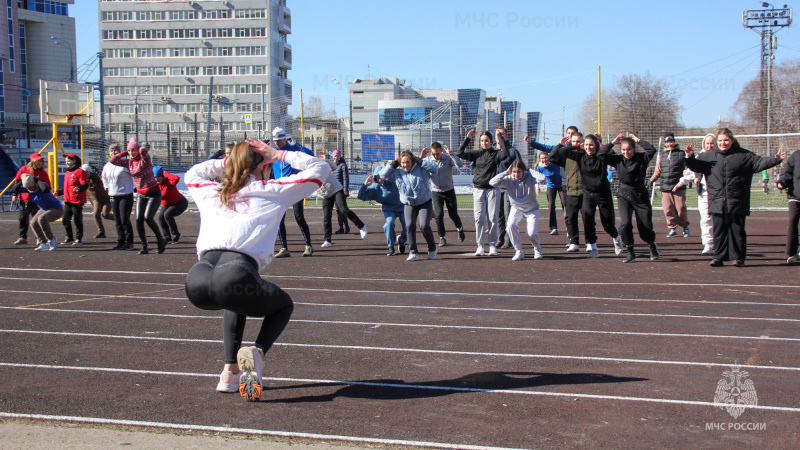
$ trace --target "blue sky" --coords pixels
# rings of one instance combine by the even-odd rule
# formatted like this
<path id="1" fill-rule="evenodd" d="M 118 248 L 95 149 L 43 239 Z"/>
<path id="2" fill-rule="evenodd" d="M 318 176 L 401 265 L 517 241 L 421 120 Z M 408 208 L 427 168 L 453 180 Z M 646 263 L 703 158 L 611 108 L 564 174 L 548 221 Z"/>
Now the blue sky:
<path id="1" fill-rule="evenodd" d="M 290 74 L 296 96 L 290 111 L 299 114 L 299 88 L 305 96 L 320 96 L 327 108 L 336 103 L 339 115 L 346 113 L 347 86 L 330 83 L 330 77 L 347 82 L 359 77 L 396 76 L 423 88 L 483 88 L 489 96 L 500 93 L 506 98 L 520 101 L 524 111 L 543 111 L 549 140 L 561 129 L 562 119 L 571 124 L 580 105 L 596 88 L 598 64 L 602 67 L 602 87 L 612 88 L 615 78 L 628 73 L 648 73 L 668 79 L 678 89 L 684 125 L 712 127 L 719 116 L 727 119 L 743 85 L 759 75 L 759 36 L 741 25 L 743 9 L 760 9 L 760 1 L 678 1 L 554 2 L 500 0 L 492 1 L 432 1 L 408 0 L 403 2 L 286 0 L 292 14 L 292 33 L 289 38 L 293 53 L 293 67 Z M 98 51 L 97 0 L 79 0 L 69 10 L 77 22 L 78 65 L 92 57 Z M 800 58 L 800 31 L 797 24 L 777 32 L 778 40 L 775 63 Z"/>

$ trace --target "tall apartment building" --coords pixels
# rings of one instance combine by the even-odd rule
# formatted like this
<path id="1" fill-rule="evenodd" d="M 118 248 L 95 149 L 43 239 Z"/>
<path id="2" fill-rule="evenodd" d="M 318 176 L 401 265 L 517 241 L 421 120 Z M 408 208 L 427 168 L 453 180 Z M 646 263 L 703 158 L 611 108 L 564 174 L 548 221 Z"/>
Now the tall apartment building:
<path id="1" fill-rule="evenodd" d="M 6 0 L 6 20 L 0 21 L 0 35 L 7 37 L 0 46 L 0 125 L 5 131 L 6 138 L 24 138 L 27 128 L 26 123 L 30 112 L 30 121 L 35 124 L 39 122 L 38 118 L 39 80 L 58 81 L 70 81 L 70 68 L 77 67 L 75 57 L 76 42 L 75 33 L 75 19 L 68 16 L 68 5 L 74 4 L 74 0 L 53 1 L 49 0 Z M 51 133 L 50 127 L 35 127 L 31 128 L 31 138 L 47 138 Z"/>
<path id="2" fill-rule="evenodd" d="M 103 55 L 105 94 L 106 126 L 113 141 L 118 142 L 137 134 L 141 142 L 147 141 L 156 152 L 171 155 L 192 153 L 200 157 L 219 149 L 225 135 L 256 137 L 267 134 L 275 126 L 284 126 L 288 107 L 292 102 L 292 85 L 288 77 L 292 59 L 288 36 L 291 32 L 291 14 L 285 0 L 206 0 L 184 1 L 142 0 L 99 0 L 100 45 Z M 210 144 L 206 147 L 206 130 L 211 132 Z"/>

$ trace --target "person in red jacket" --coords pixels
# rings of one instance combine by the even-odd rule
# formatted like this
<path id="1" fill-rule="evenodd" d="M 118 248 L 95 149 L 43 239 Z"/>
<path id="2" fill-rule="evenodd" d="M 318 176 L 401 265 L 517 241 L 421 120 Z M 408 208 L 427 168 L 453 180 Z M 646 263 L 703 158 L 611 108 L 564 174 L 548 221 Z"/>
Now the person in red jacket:
<path id="1" fill-rule="evenodd" d="M 27 244 L 27 234 L 29 226 L 30 217 L 36 214 L 39 209 L 31 199 L 29 193 L 25 192 L 21 192 L 19 196 L 15 195 L 12 196 L 12 202 L 19 200 L 19 237 L 14 243 L 14 245 L 22 245 Z M 19 169 L 15 177 L 15 181 L 22 183 L 22 174 L 29 174 L 44 182 L 49 186 L 52 186 L 48 175 L 44 167 L 44 161 L 42 157 L 39 153 L 34 153 L 30 155 L 30 162 Z M 41 245 L 41 242 L 36 243 Z"/>
<path id="2" fill-rule="evenodd" d="M 66 165 L 66 171 L 64 177 L 64 189 L 58 193 L 64 195 L 64 210 L 62 218 L 62 223 L 65 229 L 66 237 L 63 244 L 71 244 L 74 246 L 82 246 L 83 230 L 82 210 L 87 198 L 86 192 L 89 186 L 88 175 L 81 167 L 81 158 L 72 153 L 65 155 Z M 74 221 L 76 232 L 73 236 L 72 221 Z"/>
<path id="3" fill-rule="evenodd" d="M 162 196 L 161 205 L 157 214 L 157 219 L 160 225 L 164 238 L 167 243 L 178 244 L 182 234 L 179 232 L 175 218 L 184 212 L 188 206 L 188 201 L 179 191 L 177 187 L 180 177 L 165 171 L 161 166 L 154 166 L 153 171 L 160 188 Z"/>

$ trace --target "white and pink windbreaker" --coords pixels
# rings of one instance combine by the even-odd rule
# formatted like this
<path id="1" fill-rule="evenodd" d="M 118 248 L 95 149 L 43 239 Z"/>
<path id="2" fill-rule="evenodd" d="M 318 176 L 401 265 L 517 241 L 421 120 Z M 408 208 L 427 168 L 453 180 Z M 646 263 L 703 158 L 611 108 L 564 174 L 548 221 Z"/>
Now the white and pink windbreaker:
<path id="1" fill-rule="evenodd" d="M 330 166 L 323 160 L 298 152 L 283 151 L 279 159 L 302 172 L 275 180 L 258 180 L 252 176 L 250 183 L 241 189 L 234 197 L 235 211 L 221 203 L 219 195 L 220 183 L 214 180 L 224 174 L 225 160 L 210 160 L 193 166 L 185 175 L 185 182 L 200 212 L 201 224 L 196 246 L 198 258 L 210 250 L 233 250 L 250 256 L 258 262 L 260 271 L 264 266 L 269 265 L 273 257 L 275 241 L 281 219 L 287 209 L 319 188 L 330 173 Z"/>

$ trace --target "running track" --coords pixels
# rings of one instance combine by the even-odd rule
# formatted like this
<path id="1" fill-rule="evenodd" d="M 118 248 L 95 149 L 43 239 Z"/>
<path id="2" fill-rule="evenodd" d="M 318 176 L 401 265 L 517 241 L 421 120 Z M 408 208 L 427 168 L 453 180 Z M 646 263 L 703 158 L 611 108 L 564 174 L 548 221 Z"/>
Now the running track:
<path id="1" fill-rule="evenodd" d="M 261 403 L 247 403 L 237 395 L 217 394 L 214 389 L 221 365 L 221 314 L 195 309 L 182 292 L 186 272 L 195 263 L 194 245 L 198 215 L 189 211 L 178 219 L 186 238 L 161 256 L 108 251 L 114 242 L 89 239 L 82 248 L 60 248 L 56 253 L 35 253 L 31 247 L 0 246 L 0 373 L 3 377 L 0 419 L 47 420 L 152 428 L 237 433 L 328 441 L 346 441 L 353 445 L 386 445 L 467 448 L 762 446 L 772 448 L 795 447 L 800 419 L 800 279 L 797 268 L 782 263 L 786 213 L 755 213 L 748 222 L 750 257 L 747 268 L 710 268 L 700 252 L 699 237 L 666 239 L 661 211 L 655 211 L 663 260 L 625 265 L 613 254 L 609 236 L 600 234 L 600 260 L 564 253 L 564 236 L 543 236 L 546 260 L 512 262 L 509 249 L 496 258 L 472 258 L 474 232 L 461 244 L 449 233 L 451 245 L 443 249 L 435 261 L 406 262 L 402 257 L 385 258 L 379 211 L 358 211 L 372 232 L 363 242 L 356 235 L 336 236 L 331 249 L 318 249 L 313 258 L 302 258 L 299 231 L 291 218 L 287 221 L 293 257 L 275 261 L 262 274 L 287 290 L 296 302 L 294 318 L 267 358 L 266 389 Z M 713 403 L 718 382 L 738 362 L 754 384 L 759 402 L 736 419 Z M 0 215 L 3 242 L 11 242 L 16 233 L 16 215 Z M 321 228 L 321 210 L 308 209 L 306 215 L 318 241 Z M 245 339 L 254 338 L 257 322 L 252 318 Z M 85 215 L 86 235 L 95 234 L 89 215 Z M 61 224 L 55 224 L 56 235 L 64 236 Z M 472 212 L 461 211 L 466 223 Z M 750 429 L 728 430 L 733 424 Z"/>

